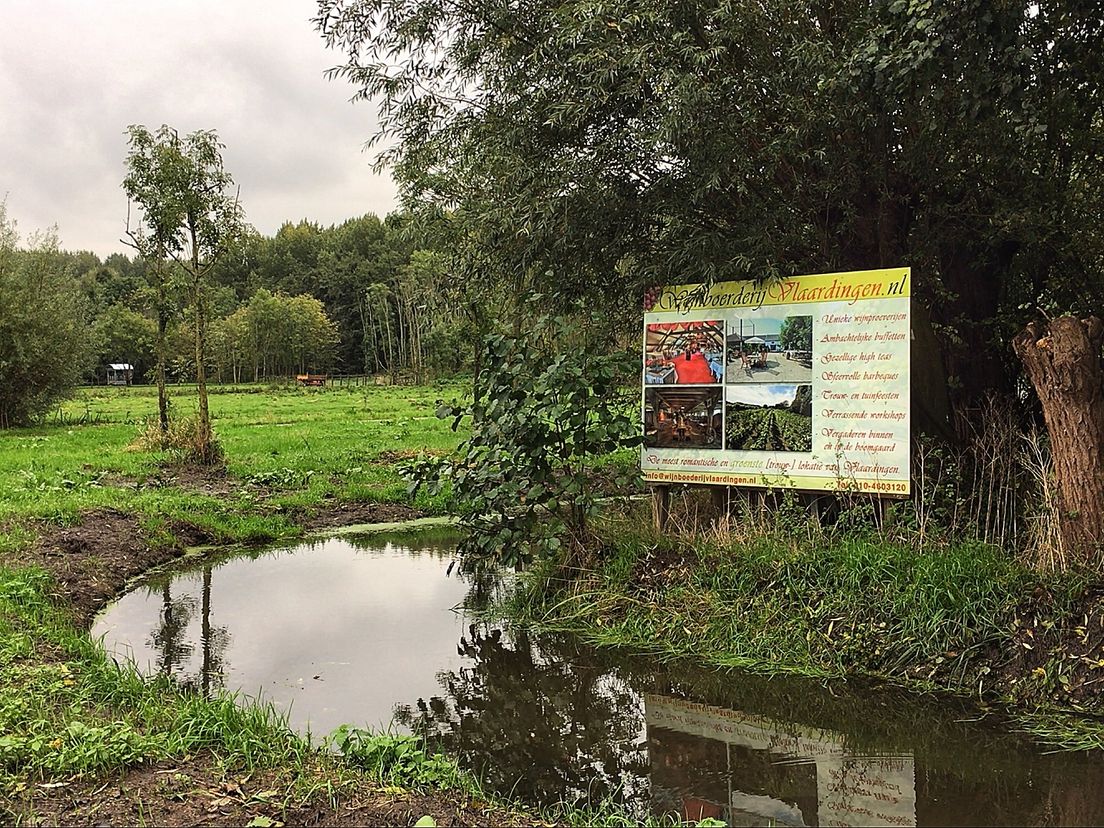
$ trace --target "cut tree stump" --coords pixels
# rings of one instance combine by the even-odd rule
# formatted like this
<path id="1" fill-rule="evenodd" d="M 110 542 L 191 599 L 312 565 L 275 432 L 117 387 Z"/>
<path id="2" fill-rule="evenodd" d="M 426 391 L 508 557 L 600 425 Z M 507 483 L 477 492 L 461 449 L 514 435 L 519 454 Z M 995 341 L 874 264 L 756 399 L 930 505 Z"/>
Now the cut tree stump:
<path id="1" fill-rule="evenodd" d="M 1104 323 L 1097 317 L 1080 319 L 1069 315 L 1044 322 L 1031 322 L 1013 341 L 1014 350 L 1022 362 L 1040 400 L 1049 436 L 1060 503 L 1059 528 L 1065 548 L 1081 562 L 1099 567 L 1104 539 L 1104 366 L 1101 359 L 1104 342 Z"/>

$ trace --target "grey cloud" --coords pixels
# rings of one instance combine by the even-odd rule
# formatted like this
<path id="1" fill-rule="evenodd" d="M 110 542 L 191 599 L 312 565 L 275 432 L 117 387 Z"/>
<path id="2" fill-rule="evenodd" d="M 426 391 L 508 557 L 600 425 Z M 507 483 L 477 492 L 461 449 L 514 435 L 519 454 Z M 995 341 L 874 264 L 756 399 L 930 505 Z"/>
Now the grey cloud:
<path id="1" fill-rule="evenodd" d="M 395 187 L 388 177 L 372 173 L 372 153 L 362 151 L 376 124 L 372 106 L 347 102 L 354 91 L 345 84 L 324 80 L 323 72 L 341 58 L 326 50 L 308 20 L 314 9 L 312 0 L 250 0 L 147 3 L 136 0 L 38 0 L 8 0 L 0 40 L 0 194 L 8 193 L 8 210 L 24 232 L 57 223 L 64 246 L 106 254 L 120 249 L 127 206 L 120 184 L 124 174 L 126 125 L 168 123 L 183 131 L 213 127 L 227 147 L 224 159 L 240 186 L 248 220 L 262 232 L 274 232 L 283 221 L 306 217 L 328 225 L 365 212 L 387 213 L 396 206 Z"/>

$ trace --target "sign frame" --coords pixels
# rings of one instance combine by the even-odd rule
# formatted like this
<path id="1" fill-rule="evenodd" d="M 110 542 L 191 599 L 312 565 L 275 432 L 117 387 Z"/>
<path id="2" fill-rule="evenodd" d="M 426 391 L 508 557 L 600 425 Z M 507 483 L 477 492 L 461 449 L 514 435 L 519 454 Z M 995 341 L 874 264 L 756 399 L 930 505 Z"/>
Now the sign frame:
<path id="1" fill-rule="evenodd" d="M 653 288 L 646 295 L 643 321 L 641 415 L 644 432 L 640 461 L 644 482 L 657 485 L 682 483 L 824 493 L 855 492 L 887 497 L 908 497 L 911 493 L 911 267 L 794 276 L 762 284 L 750 280 Z"/>

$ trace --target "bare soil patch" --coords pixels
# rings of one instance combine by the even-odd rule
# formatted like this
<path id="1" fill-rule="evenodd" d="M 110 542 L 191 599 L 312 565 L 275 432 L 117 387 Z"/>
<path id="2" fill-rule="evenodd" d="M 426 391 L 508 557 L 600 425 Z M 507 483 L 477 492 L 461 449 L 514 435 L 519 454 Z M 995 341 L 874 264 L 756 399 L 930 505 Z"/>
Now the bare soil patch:
<path id="1" fill-rule="evenodd" d="M 261 487 L 231 477 L 224 466 L 213 466 L 209 467 L 191 464 L 166 463 L 157 467 L 147 476 L 137 476 L 113 473 L 102 478 L 103 483 L 121 488 L 139 489 L 144 488 L 161 488 L 176 487 L 211 496 L 220 496 L 234 493 L 244 488 L 256 489 Z"/>
<path id="2" fill-rule="evenodd" d="M 226 495 L 237 491 L 245 485 L 240 481 L 229 476 L 224 466 L 207 466 L 188 464 L 172 464 L 159 467 L 146 481 L 147 485 L 163 487 L 175 486 L 202 494 L 213 496 Z"/>
<path id="3" fill-rule="evenodd" d="M 320 508 L 303 522 L 307 529 L 335 528 L 357 524 L 399 522 L 424 517 L 424 512 L 404 504 L 359 502 L 335 502 Z"/>
<path id="4" fill-rule="evenodd" d="M 421 457 L 426 456 L 436 457 L 443 456 L 443 451 L 420 448 L 416 449 L 383 450 L 379 452 L 375 459 L 376 462 L 390 465 L 394 465 Z"/>
<path id="5" fill-rule="evenodd" d="M 76 623 L 82 628 L 87 629 L 96 613 L 124 589 L 129 580 L 149 569 L 183 555 L 183 547 L 175 545 L 152 545 L 135 517 L 111 510 L 96 510 L 84 514 L 77 526 L 47 528 L 29 549 L 19 555 L 15 564 L 41 566 L 54 577 L 54 599 L 59 605 L 71 608 Z"/>
<path id="6" fill-rule="evenodd" d="M 246 774 L 227 774 L 210 757 L 198 757 L 180 762 L 166 762 L 129 769 L 121 775 L 107 779 L 40 784 L 20 792 L 8 806 L 21 823 L 28 825 L 85 826 L 102 825 L 214 826 L 254 824 L 308 826 L 383 826 L 410 825 L 426 814 L 432 816 L 439 826 L 511 826 L 544 824 L 460 795 L 436 793 L 424 794 L 388 789 L 342 786 L 332 800 L 325 794 L 325 768 L 317 768 L 318 780 L 299 779 L 285 770 L 267 770 Z M 299 791 L 312 788 L 320 792 L 303 796 Z"/>

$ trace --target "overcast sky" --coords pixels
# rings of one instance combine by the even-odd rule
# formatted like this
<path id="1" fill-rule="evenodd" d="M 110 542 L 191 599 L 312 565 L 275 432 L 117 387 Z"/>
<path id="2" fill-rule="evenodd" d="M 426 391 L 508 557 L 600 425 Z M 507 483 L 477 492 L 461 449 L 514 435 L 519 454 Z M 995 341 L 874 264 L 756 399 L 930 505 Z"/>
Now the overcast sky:
<path id="1" fill-rule="evenodd" d="M 374 150 L 363 150 L 377 123 L 373 104 L 348 102 L 354 90 L 343 81 L 326 81 L 323 71 L 341 61 L 341 54 L 327 50 L 309 20 L 316 8 L 311 0 L 0 0 L 0 199 L 7 195 L 8 216 L 17 220 L 21 235 L 57 224 L 63 248 L 91 250 L 102 256 L 122 250 L 127 204 L 122 188 L 128 124 L 170 125 L 182 132 L 214 128 L 225 145 L 224 163 L 240 186 L 246 217 L 262 233 L 273 234 L 283 221 L 307 218 L 327 225 L 369 212 L 383 216 L 397 206 L 394 182 L 371 171 Z"/>

